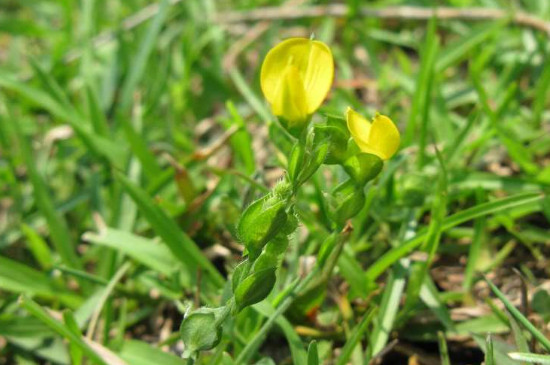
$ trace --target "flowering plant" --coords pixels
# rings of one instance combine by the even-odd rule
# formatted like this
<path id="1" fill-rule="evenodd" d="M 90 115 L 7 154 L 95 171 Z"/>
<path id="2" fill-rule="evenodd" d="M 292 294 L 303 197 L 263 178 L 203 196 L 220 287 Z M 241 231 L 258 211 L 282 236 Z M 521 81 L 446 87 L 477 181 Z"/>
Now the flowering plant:
<path id="1" fill-rule="evenodd" d="M 295 205 L 299 188 L 308 181 L 323 164 L 341 165 L 350 177 L 343 182 L 326 196 L 331 232 L 320 249 L 315 270 L 294 288 L 299 293 L 294 301 L 283 292 L 283 299 L 278 300 L 275 305 L 279 311 L 290 310 L 308 311 L 323 298 L 324 287 L 341 252 L 347 230 L 345 224 L 365 206 L 365 185 L 379 174 L 385 161 L 392 157 L 398 150 L 400 139 L 399 131 L 389 117 L 377 114 L 371 123 L 349 107 L 344 118 L 326 116 L 323 123 L 311 123 L 312 116 L 320 107 L 328 95 L 334 76 L 334 64 L 330 48 L 321 41 L 302 38 L 292 38 L 282 42 L 269 51 L 264 60 L 261 71 L 261 89 L 280 125 L 295 138 L 293 147 L 288 157 L 287 176 L 275 186 L 272 191 L 255 201 L 242 213 L 236 230 L 238 238 L 245 247 L 244 259 L 233 271 L 231 282 L 231 297 L 220 308 L 202 308 L 186 314 L 180 329 L 186 348 L 186 355 L 193 358 L 199 351 L 211 349 L 221 341 L 223 323 L 228 316 L 237 314 L 244 309 L 267 298 L 277 282 L 277 273 L 289 243 L 289 237 L 297 228 L 299 220 L 295 212 Z M 252 350 L 243 351 L 237 360 L 244 360 Z"/>

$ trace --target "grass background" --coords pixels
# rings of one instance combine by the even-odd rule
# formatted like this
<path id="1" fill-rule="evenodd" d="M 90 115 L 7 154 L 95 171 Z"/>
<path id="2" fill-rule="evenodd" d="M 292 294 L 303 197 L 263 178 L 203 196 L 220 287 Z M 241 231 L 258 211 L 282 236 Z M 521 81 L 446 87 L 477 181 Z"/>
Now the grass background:
<path id="1" fill-rule="evenodd" d="M 403 137 L 400 153 L 386 164 L 382 176 L 368 188 L 367 205 L 352 222 L 354 228 L 314 314 L 292 313 L 278 317 L 266 340 L 260 337 L 262 323 L 273 314 L 273 298 L 309 269 L 327 232 L 323 195 L 345 177 L 343 171 L 323 167 L 300 194 L 297 207 L 302 226 L 292 240 L 271 299 L 246 310 L 227 324 L 219 348 L 201 357 L 200 364 L 231 364 L 251 341 L 263 343 L 250 362 L 303 363 L 316 351 L 324 363 L 449 364 L 518 364 L 507 353 L 549 352 L 550 289 L 548 277 L 550 198 L 546 197 L 550 183 L 549 40 L 550 2 L 538 1 L 455 0 L 436 4 L 460 15 L 453 19 L 414 19 L 410 10 L 399 17 L 395 6 L 431 7 L 431 1 L 349 1 L 338 6 L 328 2 L 239 0 L 163 1 L 158 4 L 145 1 L 1 0 L 0 13 L 0 363 L 81 364 L 84 356 L 88 363 L 179 364 L 182 347 L 177 330 L 186 307 L 219 306 L 228 276 L 241 258 L 242 248 L 233 234 L 241 210 L 281 179 L 289 149 L 281 135 L 266 128 L 273 118 L 260 93 L 258 77 L 263 56 L 277 42 L 291 36 L 314 36 L 330 45 L 336 62 L 335 85 L 322 111 L 342 114 L 348 105 L 368 116 L 379 110 L 397 122 Z M 324 5 L 345 8 L 344 16 L 307 16 L 307 8 Z M 521 12 L 537 17 L 547 33 L 507 16 Z M 503 11 L 499 20 L 475 20 L 480 8 Z M 363 9 L 389 9 L 395 16 L 364 16 Z M 477 273 L 481 272 L 501 290 L 491 288 Z"/>

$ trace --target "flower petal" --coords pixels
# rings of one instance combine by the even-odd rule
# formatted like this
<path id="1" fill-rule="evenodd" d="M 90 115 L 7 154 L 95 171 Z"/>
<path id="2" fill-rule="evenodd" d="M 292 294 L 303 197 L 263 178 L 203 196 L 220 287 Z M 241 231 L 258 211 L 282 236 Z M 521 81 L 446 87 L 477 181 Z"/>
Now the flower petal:
<path id="1" fill-rule="evenodd" d="M 368 146 L 379 153 L 376 154 L 384 160 L 386 160 L 392 157 L 398 149 L 400 142 L 400 133 L 396 126 L 391 119 L 386 116 L 377 114 L 375 117 L 370 129 L 370 133 L 368 137 Z"/>
<path id="2" fill-rule="evenodd" d="M 361 115 L 352 109 L 353 108 L 348 107 L 346 114 L 347 125 L 350 132 L 353 138 L 362 151 L 368 144 L 368 139 L 370 132 L 371 127 L 371 123 Z"/>
<path id="3" fill-rule="evenodd" d="M 284 118 L 289 123 L 291 128 L 295 124 L 299 124 L 308 119 L 306 95 L 301 75 L 298 70 L 294 65 L 288 65 L 284 70 L 282 75 L 276 88 L 276 96 L 272 102 L 272 110 L 274 115 Z"/>
<path id="4" fill-rule="evenodd" d="M 277 97 L 277 89 L 278 83 L 281 77 L 281 72 L 290 64 L 296 67 L 303 81 L 305 91 L 308 114 L 312 114 L 322 103 L 326 97 L 332 84 L 334 73 L 334 67 L 332 54 L 327 45 L 321 42 L 303 38 L 291 38 L 280 43 L 268 52 L 263 63 L 261 73 L 261 85 L 262 91 L 269 102 L 273 104 Z"/>
<path id="5" fill-rule="evenodd" d="M 379 157 L 384 161 L 392 157 L 398 149 L 400 141 L 400 135 L 397 128 L 390 118 L 377 114 L 371 123 L 352 109 L 348 108 L 346 115 L 347 125 L 354 140 L 362 152 L 373 154 Z"/>

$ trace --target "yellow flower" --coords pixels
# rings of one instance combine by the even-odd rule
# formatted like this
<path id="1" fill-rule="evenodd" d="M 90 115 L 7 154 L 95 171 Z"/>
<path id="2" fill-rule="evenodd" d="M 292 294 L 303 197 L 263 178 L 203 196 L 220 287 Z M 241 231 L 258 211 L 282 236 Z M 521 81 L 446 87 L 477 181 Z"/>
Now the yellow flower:
<path id="1" fill-rule="evenodd" d="M 265 97 L 271 105 L 273 114 L 287 122 L 290 129 L 303 127 L 307 122 L 312 114 L 318 109 L 326 97 L 332 84 L 334 73 L 334 67 L 332 54 L 328 46 L 322 42 L 304 38 L 291 38 L 280 43 L 269 51 L 264 60 L 261 71 L 261 87 Z"/>
<path id="2" fill-rule="evenodd" d="M 390 118 L 383 115 L 377 114 L 372 123 L 350 108 L 348 108 L 346 114 L 347 126 L 354 140 L 362 152 L 368 153 L 376 155 L 382 160 L 386 160 L 392 157 L 398 149 L 400 142 L 400 135 L 397 128 Z"/>

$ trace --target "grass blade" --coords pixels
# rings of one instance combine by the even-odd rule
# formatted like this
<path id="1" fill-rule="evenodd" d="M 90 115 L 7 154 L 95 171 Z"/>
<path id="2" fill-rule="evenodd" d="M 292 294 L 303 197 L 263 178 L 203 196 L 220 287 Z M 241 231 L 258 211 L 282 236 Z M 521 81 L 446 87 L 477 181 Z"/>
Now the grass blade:
<path id="1" fill-rule="evenodd" d="M 83 236 L 83 240 L 96 244 L 107 246 L 127 255 L 138 262 L 150 268 L 166 275 L 172 275 L 179 267 L 178 262 L 175 257 L 166 246 L 159 244 L 153 240 L 138 236 L 125 231 L 108 228 L 98 233 L 87 232 Z"/>
<path id="2" fill-rule="evenodd" d="M 480 217 L 496 213 L 542 200 L 546 196 L 539 192 L 531 192 L 518 194 L 486 203 L 477 205 L 473 207 L 459 212 L 448 217 L 443 220 L 442 232 L 454 227 L 460 224 L 474 219 Z M 401 258 L 405 256 L 425 241 L 426 232 L 423 232 L 399 246 L 388 251 L 382 256 L 366 271 L 365 276 L 368 282 L 372 282 L 394 263 Z"/>
<path id="3" fill-rule="evenodd" d="M 53 279 L 45 274 L 23 264 L 0 255 L 0 288 L 11 292 L 20 293 L 31 295 L 37 295 L 46 298 L 52 299 L 57 298 L 70 307 L 73 308 L 79 305 L 81 301 L 80 296 L 61 289 L 56 284 Z"/>
<path id="4" fill-rule="evenodd" d="M 317 343 L 314 339 L 310 344 L 308 348 L 307 359 L 307 365 L 319 365 L 319 356 L 318 352 Z"/>
<path id="5" fill-rule="evenodd" d="M 494 354 L 493 343 L 491 335 L 489 334 L 486 339 L 485 361 L 485 365 L 494 365 Z"/>
<path id="6" fill-rule="evenodd" d="M 140 188 L 123 175 L 117 173 L 117 177 L 124 189 L 128 194 L 136 203 L 144 216 L 158 235 L 159 235 L 175 257 L 187 268 L 193 278 L 199 266 L 209 274 L 206 278 L 218 287 L 222 287 L 225 281 L 222 276 L 209 260 L 205 257 L 197 246 L 177 225 L 162 209 L 155 205 L 151 198 Z"/>
<path id="7" fill-rule="evenodd" d="M 129 364 L 136 365 L 148 365 L 152 364 L 175 365 L 182 365 L 189 364 L 185 360 L 156 348 L 145 342 L 134 340 L 125 341 L 120 351 L 120 357 L 127 361 Z"/>
<path id="8" fill-rule="evenodd" d="M 374 316 L 375 312 L 374 307 L 371 311 L 364 315 L 364 316 L 360 323 L 355 326 L 350 336 L 347 340 L 342 350 L 341 354 L 336 363 L 336 365 L 343 365 L 347 364 L 355 348 L 360 341 L 367 329 L 370 323 Z"/>
<path id="9" fill-rule="evenodd" d="M 442 332 L 438 332 L 438 341 L 441 360 L 441 365 L 451 365 L 450 359 L 449 356 L 447 344 L 444 333 Z"/>
<path id="10" fill-rule="evenodd" d="M 123 110 L 129 107 L 132 101 L 135 89 L 143 76 L 146 67 L 147 61 L 155 45 L 163 25 L 167 17 L 169 8 L 169 0 L 162 0 L 155 16 L 145 33 L 145 37 L 140 44 L 137 54 L 133 58 L 132 66 L 122 86 L 121 95 L 121 103 L 120 108 Z"/>
<path id="11" fill-rule="evenodd" d="M 550 355 L 544 355 L 528 353 L 518 352 L 510 352 L 512 353 L 508 353 L 508 355 L 511 359 L 525 362 L 538 364 L 545 365 L 550 364 Z"/>
<path id="12" fill-rule="evenodd" d="M 544 348 L 548 351 L 550 351 L 550 340 L 533 325 L 505 296 L 489 279 L 485 278 L 485 280 L 488 284 L 495 295 L 500 299 L 511 315 L 515 319 L 531 333 Z"/>
<path id="13" fill-rule="evenodd" d="M 53 318 L 39 305 L 35 302 L 23 296 L 20 299 L 20 305 L 32 315 L 38 319 L 59 335 L 68 340 L 72 344 L 80 348 L 85 355 L 94 363 L 102 365 L 107 365 L 110 363 L 103 358 L 87 343 L 86 343 L 82 337 L 77 335 L 62 323 Z"/>
<path id="14" fill-rule="evenodd" d="M 50 193 L 43 178 L 36 167 L 32 152 L 31 146 L 27 141 L 18 123 L 14 123 L 17 137 L 22 155 L 28 170 L 29 176 L 33 187 L 33 191 L 36 205 L 46 219 L 52 241 L 63 262 L 68 266 L 79 269 L 82 265 L 76 253 L 73 241 L 67 224 L 63 217 L 56 211 L 55 206 Z"/>

